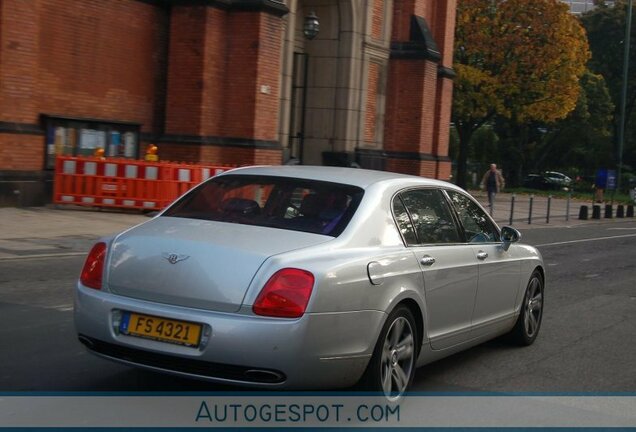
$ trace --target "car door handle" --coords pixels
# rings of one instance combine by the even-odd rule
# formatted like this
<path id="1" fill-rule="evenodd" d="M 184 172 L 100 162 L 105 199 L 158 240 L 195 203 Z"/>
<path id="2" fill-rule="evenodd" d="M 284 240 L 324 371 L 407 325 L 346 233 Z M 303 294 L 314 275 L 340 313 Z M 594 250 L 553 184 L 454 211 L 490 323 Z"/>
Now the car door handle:
<path id="1" fill-rule="evenodd" d="M 488 258 L 488 253 L 487 253 L 483 251 L 479 251 L 477 254 L 477 258 L 480 260 L 486 260 L 484 259 Z"/>
<path id="2" fill-rule="evenodd" d="M 420 263 L 425 266 L 429 266 L 433 265 L 436 261 L 435 258 L 432 257 L 428 255 L 425 255 L 425 256 L 421 258 Z"/>

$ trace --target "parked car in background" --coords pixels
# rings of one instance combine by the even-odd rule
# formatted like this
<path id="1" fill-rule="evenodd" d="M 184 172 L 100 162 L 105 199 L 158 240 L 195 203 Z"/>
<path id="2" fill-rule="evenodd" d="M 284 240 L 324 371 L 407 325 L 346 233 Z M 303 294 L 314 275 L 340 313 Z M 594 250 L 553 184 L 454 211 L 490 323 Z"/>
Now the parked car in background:
<path id="1" fill-rule="evenodd" d="M 544 190 L 549 188 L 549 186 L 546 179 L 543 175 L 539 174 L 529 174 L 524 178 L 523 183 L 523 187 L 533 189 Z"/>
<path id="2" fill-rule="evenodd" d="M 412 382 L 415 368 L 506 333 L 516 344 L 529 345 L 535 341 L 541 325 L 545 277 L 542 257 L 535 248 L 520 243 L 520 233 L 511 227 L 499 228 L 485 210 L 465 191 L 450 183 L 394 173 L 347 168 L 294 166 L 240 168 L 218 175 L 197 186 L 153 219 L 113 237 L 101 239 L 90 251 L 75 290 L 75 324 L 80 341 L 94 354 L 130 365 L 215 382 L 271 388 L 331 388 L 351 386 L 360 380 L 364 389 L 383 392 L 389 400 L 398 400 Z"/>
<path id="3" fill-rule="evenodd" d="M 551 171 L 547 171 L 541 174 L 530 174 L 526 176 L 523 182 L 523 186 L 527 188 L 543 190 L 558 190 L 569 189 L 572 184 L 572 179 L 563 173 Z"/>
<path id="4" fill-rule="evenodd" d="M 548 184 L 553 185 L 557 188 L 567 188 L 571 186 L 572 180 L 571 178 L 564 174 L 559 172 L 547 171 L 543 174 Z"/>

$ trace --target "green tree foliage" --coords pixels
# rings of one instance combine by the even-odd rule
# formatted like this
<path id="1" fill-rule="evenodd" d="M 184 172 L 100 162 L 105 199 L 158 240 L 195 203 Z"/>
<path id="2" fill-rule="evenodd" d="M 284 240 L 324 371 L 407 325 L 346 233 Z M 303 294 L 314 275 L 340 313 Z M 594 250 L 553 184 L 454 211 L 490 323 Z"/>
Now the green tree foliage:
<path id="1" fill-rule="evenodd" d="M 609 166 L 611 159 L 611 154 L 612 122 L 614 107 L 605 81 L 601 75 L 595 74 L 588 70 L 581 78 L 581 92 L 574 110 L 563 120 L 550 124 L 535 124 L 535 128 L 540 132 L 540 136 L 535 145 L 530 145 L 526 156 L 531 168 L 535 171 L 554 169 L 564 169 L 571 173 L 592 175 L 597 168 Z"/>
<path id="2" fill-rule="evenodd" d="M 457 129 L 459 140 L 457 184 L 466 186 L 466 164 L 469 153 L 469 147 L 474 132 L 497 116 L 507 120 L 513 125 L 527 125 L 534 121 L 550 122 L 565 117 L 575 108 L 580 89 L 578 80 L 584 71 L 589 52 L 584 31 L 577 19 L 570 14 L 567 5 L 557 0 L 458 0 L 454 67 L 457 73 L 455 85 L 453 107 L 453 120 Z"/>
<path id="3" fill-rule="evenodd" d="M 586 30 L 592 55 L 589 66 L 592 71 L 602 75 L 607 83 L 611 97 L 615 105 L 612 124 L 614 129 L 614 156 L 617 152 L 617 133 L 620 116 L 620 98 L 623 75 L 623 61 L 625 37 L 627 4 L 625 0 L 617 0 L 613 7 L 601 2 L 592 10 L 582 15 L 581 21 Z M 626 156 L 625 163 L 636 165 L 634 144 L 633 140 L 636 135 L 636 125 L 633 119 L 636 100 L 636 25 L 632 25 L 626 112 Z"/>

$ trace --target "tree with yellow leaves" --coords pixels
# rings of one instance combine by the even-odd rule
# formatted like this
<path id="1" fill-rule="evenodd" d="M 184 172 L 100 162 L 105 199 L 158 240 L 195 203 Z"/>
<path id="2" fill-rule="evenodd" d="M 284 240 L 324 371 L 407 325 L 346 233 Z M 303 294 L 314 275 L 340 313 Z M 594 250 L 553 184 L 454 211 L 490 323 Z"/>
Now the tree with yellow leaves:
<path id="1" fill-rule="evenodd" d="M 533 121 L 551 122 L 565 117 L 575 108 L 580 90 L 579 81 L 590 55 L 585 32 L 577 19 L 569 13 L 568 6 L 558 0 L 458 0 L 454 67 L 457 74 L 454 87 L 453 118 L 459 137 L 459 150 L 457 184 L 466 187 L 466 165 L 469 146 L 473 133 L 496 116 L 502 117 L 517 125 L 523 125 Z"/>

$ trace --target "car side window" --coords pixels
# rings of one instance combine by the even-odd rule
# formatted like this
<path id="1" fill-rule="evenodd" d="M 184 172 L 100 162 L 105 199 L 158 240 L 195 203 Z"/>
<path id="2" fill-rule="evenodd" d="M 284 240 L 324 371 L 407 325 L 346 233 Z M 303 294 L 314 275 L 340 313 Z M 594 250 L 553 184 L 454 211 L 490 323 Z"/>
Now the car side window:
<path id="1" fill-rule="evenodd" d="M 417 238 L 419 244 L 433 244 L 460 243 L 461 241 L 458 229 L 452 216 L 452 212 L 447 201 L 441 191 L 436 189 L 418 189 L 404 192 L 400 195 L 403 202 L 412 220 Z"/>
<path id="2" fill-rule="evenodd" d="M 466 240 L 470 243 L 477 243 L 498 242 L 500 238 L 498 230 L 485 213 L 475 202 L 463 194 L 455 191 L 447 191 L 466 233 Z"/>
<path id="3" fill-rule="evenodd" d="M 393 211 L 395 220 L 397 224 L 399 230 L 403 238 L 407 245 L 417 245 L 417 239 L 409 216 L 403 203 L 400 198 L 396 196 L 393 201 Z"/>

